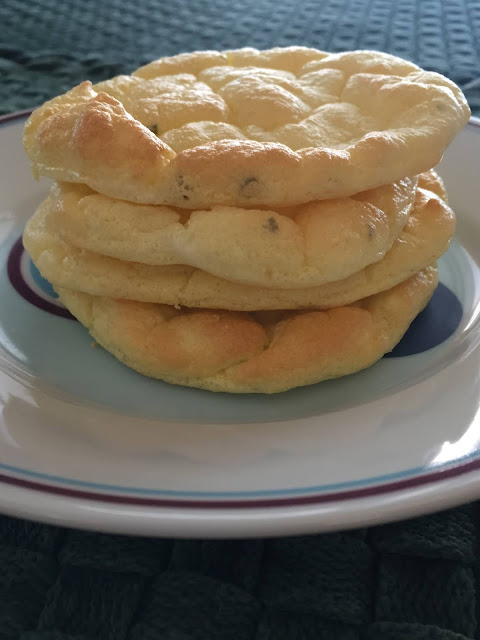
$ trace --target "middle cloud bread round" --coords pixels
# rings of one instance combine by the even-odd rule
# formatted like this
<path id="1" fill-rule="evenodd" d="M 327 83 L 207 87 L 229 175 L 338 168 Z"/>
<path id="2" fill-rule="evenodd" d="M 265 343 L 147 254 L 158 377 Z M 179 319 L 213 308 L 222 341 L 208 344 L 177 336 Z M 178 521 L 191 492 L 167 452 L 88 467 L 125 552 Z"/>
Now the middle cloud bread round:
<path id="1" fill-rule="evenodd" d="M 56 227 L 61 238 L 71 245 L 120 260 L 158 266 L 173 265 L 190 266 L 233 282 L 271 288 L 305 288 L 343 279 L 382 259 L 392 246 L 404 227 L 412 210 L 418 181 L 417 177 L 408 177 L 401 180 L 345 198 L 311 202 L 286 208 L 245 208 L 213 205 L 209 209 L 191 211 L 162 206 L 142 205 L 114 199 L 93 191 L 88 186 L 63 183 L 55 184 L 51 193 Z"/>
<path id="2" fill-rule="evenodd" d="M 421 175 L 418 183 L 428 188 L 417 188 L 415 205 L 402 232 L 383 259 L 372 264 L 344 279 L 317 286 L 293 289 L 276 289 L 236 283 L 210 274 L 197 268 L 178 265 L 156 266 L 124 261 L 75 247 L 60 238 L 55 223 L 54 209 L 49 196 L 28 223 L 23 238 L 24 244 L 42 275 L 55 286 L 100 296 L 191 307 L 214 308 L 243 311 L 277 309 L 328 308 L 348 304 L 393 287 L 432 263 L 446 251 L 455 229 L 455 216 L 444 200 L 446 196 L 441 182 L 432 175 Z"/>

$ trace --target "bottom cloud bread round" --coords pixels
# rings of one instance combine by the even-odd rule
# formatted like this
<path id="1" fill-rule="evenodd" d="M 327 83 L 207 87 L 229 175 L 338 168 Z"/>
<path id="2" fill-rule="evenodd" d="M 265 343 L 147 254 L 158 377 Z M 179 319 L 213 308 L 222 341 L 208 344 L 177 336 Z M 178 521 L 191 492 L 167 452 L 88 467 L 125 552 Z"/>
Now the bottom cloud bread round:
<path id="1" fill-rule="evenodd" d="M 295 311 L 239 312 L 199 309 L 176 309 L 171 306 L 95 296 L 58 287 L 59 298 L 87 329 L 97 342 L 121 361 L 139 373 L 171 383 L 223 392 L 242 393 L 274 393 L 354 373 L 371 365 L 394 348 L 419 312 L 426 306 L 438 283 L 437 268 L 431 265 L 391 289 L 349 305 L 326 310 Z"/>
<path id="2" fill-rule="evenodd" d="M 430 190 L 418 189 L 414 208 L 402 233 L 383 259 L 342 280 L 302 289 L 273 289 L 234 283 L 191 267 L 181 266 L 155 266 L 123 261 L 73 247 L 61 240 L 56 230 L 50 200 L 44 201 L 27 225 L 23 239 L 25 247 L 43 276 L 55 286 L 97 295 L 142 301 L 199 308 L 212 308 L 242 311 L 313 308 L 322 309 L 344 305 L 388 289 L 405 280 L 427 265 L 431 264 L 446 251 L 455 229 L 455 215 L 446 203 Z"/>

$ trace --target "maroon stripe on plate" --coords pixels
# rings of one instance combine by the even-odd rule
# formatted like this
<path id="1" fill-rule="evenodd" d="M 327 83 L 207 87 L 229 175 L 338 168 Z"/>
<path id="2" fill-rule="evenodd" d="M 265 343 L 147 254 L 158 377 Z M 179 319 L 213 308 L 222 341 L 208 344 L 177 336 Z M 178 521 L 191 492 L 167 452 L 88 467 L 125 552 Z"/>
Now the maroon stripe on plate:
<path id="1" fill-rule="evenodd" d="M 19 111 L 3 115 L 0 115 L 0 123 L 5 123 L 10 121 L 14 121 L 14 120 L 26 118 L 32 113 L 33 109 L 27 109 Z"/>
<path id="2" fill-rule="evenodd" d="M 13 246 L 10 252 L 7 263 L 7 273 L 11 284 L 16 291 L 21 296 L 31 304 L 49 313 L 68 319 L 75 320 L 71 313 L 65 308 L 56 305 L 43 298 L 33 291 L 26 283 L 23 278 L 21 271 L 21 259 L 24 251 L 23 247 L 22 238 L 20 237 Z"/>
<path id="3" fill-rule="evenodd" d="M 451 468 L 434 471 L 432 473 L 380 485 L 322 494 L 283 498 L 235 499 L 204 500 L 157 498 L 118 495 L 57 486 L 16 477 L 0 473 L 0 482 L 26 489 L 61 496 L 93 501 L 136 506 L 153 507 L 207 509 L 233 509 L 266 508 L 312 505 L 372 497 L 440 482 L 466 474 L 480 468 L 480 458 Z"/>

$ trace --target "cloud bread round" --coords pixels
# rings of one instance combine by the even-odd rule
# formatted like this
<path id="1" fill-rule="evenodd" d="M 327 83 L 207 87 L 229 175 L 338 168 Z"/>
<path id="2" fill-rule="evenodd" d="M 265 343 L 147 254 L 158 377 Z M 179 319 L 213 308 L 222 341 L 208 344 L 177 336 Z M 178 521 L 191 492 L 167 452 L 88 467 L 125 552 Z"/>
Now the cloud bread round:
<path id="1" fill-rule="evenodd" d="M 326 311 L 245 313 L 205 310 L 177 310 L 173 307 L 94 296 L 65 289 L 57 289 L 61 300 L 89 331 L 96 341 L 121 361 L 142 374 L 176 384 L 237 393 L 273 393 L 353 373 L 371 365 L 397 344 L 417 314 L 425 307 L 438 282 L 436 267 L 428 267 L 395 287 L 352 305 L 339 307 Z"/>
<path id="2" fill-rule="evenodd" d="M 196 267 L 214 275 L 233 281 L 267 287 L 294 288 L 318 285 L 347 277 L 368 265 L 381 259 L 396 240 L 407 220 L 415 198 L 417 178 L 406 179 L 346 198 L 318 201 L 284 209 L 246 209 L 216 205 L 207 210 L 185 211 L 159 206 L 134 204 L 101 195 L 82 185 L 64 183 L 54 185 L 51 194 L 56 226 L 62 239 L 74 246 L 127 261 L 158 265 L 178 264 Z"/>
<path id="3" fill-rule="evenodd" d="M 23 239 L 25 247 L 40 271 L 53 285 L 96 295 L 191 307 L 214 308 L 246 311 L 264 309 L 328 308 L 347 304 L 390 288 L 432 263 L 446 251 L 455 228 L 455 217 L 451 209 L 434 192 L 418 188 L 414 208 L 402 233 L 382 260 L 365 268 L 343 280 L 303 289 L 276 289 L 245 285 L 222 279 L 197 269 L 183 266 L 154 266 L 127 262 L 73 247 L 60 239 L 53 224 L 52 205 L 48 198 L 39 208 L 27 225 Z M 440 181 L 436 188 L 441 189 Z"/>
<path id="4" fill-rule="evenodd" d="M 429 169 L 438 163 L 445 149 L 469 118 L 470 110 L 460 88 L 440 74 L 423 71 L 414 64 L 385 53 L 360 51 L 331 54 L 299 46 L 262 51 L 247 49 L 218 52 L 196 52 L 158 60 L 128 75 L 93 85 L 87 81 L 43 105 L 32 114 L 25 127 L 24 144 L 35 173 L 63 181 L 84 183 L 104 195 L 136 202 L 197 209 L 219 204 L 234 206 L 289 206 L 315 200 L 349 196 Z"/>

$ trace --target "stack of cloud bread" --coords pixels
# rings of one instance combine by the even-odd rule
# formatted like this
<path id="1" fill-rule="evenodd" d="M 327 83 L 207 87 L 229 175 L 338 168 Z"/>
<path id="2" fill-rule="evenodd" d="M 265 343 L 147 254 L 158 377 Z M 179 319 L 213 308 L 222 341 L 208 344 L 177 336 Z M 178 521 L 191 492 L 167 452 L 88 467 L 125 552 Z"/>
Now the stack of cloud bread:
<path id="1" fill-rule="evenodd" d="M 456 224 L 442 183 L 432 169 L 471 114 L 461 90 L 448 79 L 387 54 L 365 51 L 330 54 L 309 48 L 293 47 L 260 51 L 252 49 L 198 52 L 153 61 L 130 75 L 117 77 L 93 86 L 87 81 L 36 109 L 25 126 L 24 143 L 35 174 L 54 178 L 53 188 L 26 227 L 23 243 L 43 276 L 52 283 L 63 302 L 104 348 L 138 372 L 173 383 L 218 391 L 271 393 L 349 374 L 371 365 L 396 345 L 437 287 L 436 259 L 447 249 Z"/>

